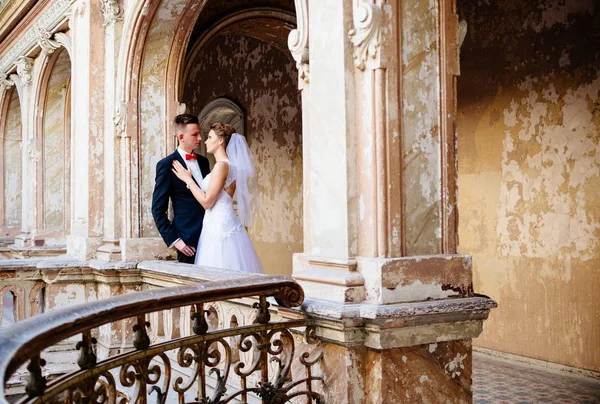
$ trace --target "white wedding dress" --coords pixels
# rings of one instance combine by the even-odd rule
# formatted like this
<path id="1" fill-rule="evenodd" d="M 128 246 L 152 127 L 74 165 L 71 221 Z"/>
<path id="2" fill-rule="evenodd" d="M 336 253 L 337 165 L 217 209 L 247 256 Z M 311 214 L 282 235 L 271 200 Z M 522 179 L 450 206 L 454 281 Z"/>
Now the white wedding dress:
<path id="1" fill-rule="evenodd" d="M 214 205 L 205 212 L 202 231 L 198 243 L 195 264 L 202 266 L 253 273 L 265 273 L 252 243 L 243 225 L 235 213 L 233 207 L 233 200 L 225 190 L 236 180 L 235 167 L 227 160 L 221 160 L 229 164 L 229 172 L 223 188 L 220 192 Z M 206 192 L 209 186 L 211 174 L 209 174 L 201 181 L 200 188 Z"/>

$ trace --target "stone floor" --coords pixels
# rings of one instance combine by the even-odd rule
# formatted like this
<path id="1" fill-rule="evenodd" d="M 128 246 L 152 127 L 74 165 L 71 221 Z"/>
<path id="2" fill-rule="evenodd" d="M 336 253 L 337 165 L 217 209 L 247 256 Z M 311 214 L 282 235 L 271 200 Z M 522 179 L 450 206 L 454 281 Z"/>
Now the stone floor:
<path id="1" fill-rule="evenodd" d="M 474 403 L 479 404 L 495 403 L 493 404 L 508 403 L 512 404 L 525 403 L 600 403 L 600 380 L 571 374 L 571 373 L 548 370 L 535 366 L 493 357 L 474 351 L 473 358 L 473 381 Z"/>

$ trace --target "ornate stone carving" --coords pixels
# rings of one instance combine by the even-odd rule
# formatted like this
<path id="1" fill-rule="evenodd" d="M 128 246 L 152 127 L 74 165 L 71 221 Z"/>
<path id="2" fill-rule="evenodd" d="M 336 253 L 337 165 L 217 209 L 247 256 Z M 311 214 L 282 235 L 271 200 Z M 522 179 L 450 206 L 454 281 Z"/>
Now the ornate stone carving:
<path id="1" fill-rule="evenodd" d="M 296 13 L 297 19 L 297 28 L 291 31 L 288 36 L 288 46 L 296 63 L 296 65 L 299 71 L 299 87 L 302 82 L 307 83 L 309 82 L 309 62 L 308 39 L 308 0 L 295 0 Z"/>
<path id="2" fill-rule="evenodd" d="M 117 103 L 114 116 L 113 118 L 113 122 L 115 126 L 117 136 L 123 136 L 125 131 L 125 126 L 126 122 L 125 115 L 126 107 L 125 103 L 119 102 L 121 103 Z"/>
<path id="3" fill-rule="evenodd" d="M 0 74 L 7 74 L 13 67 L 17 58 L 28 53 L 37 46 L 36 25 L 47 31 L 52 32 L 62 23 L 68 18 L 68 14 L 71 8 L 71 0 L 54 0 L 48 8 L 38 19 L 34 25 L 25 31 L 23 35 L 0 60 Z"/>
<path id="4" fill-rule="evenodd" d="M 32 73 L 34 60 L 30 58 L 25 56 L 20 56 L 15 63 L 17 67 L 17 73 L 20 79 L 23 86 L 26 86 L 30 84 L 32 80 Z"/>
<path id="5" fill-rule="evenodd" d="M 105 27 L 113 24 L 117 21 L 122 19 L 122 10 L 119 5 L 118 0 L 102 0 L 102 12 L 104 19 L 104 25 Z"/>
<path id="6" fill-rule="evenodd" d="M 0 94 L 5 89 L 9 88 L 14 85 L 14 83 L 9 77 L 5 76 L 0 76 Z"/>
<path id="7" fill-rule="evenodd" d="M 349 31 L 349 36 L 355 48 L 353 54 L 355 66 L 363 71 L 369 59 L 376 60 L 382 40 L 382 11 L 379 5 L 361 2 L 355 5 L 354 12 L 354 29 Z"/>
<path id="8" fill-rule="evenodd" d="M 43 52 L 47 54 L 52 54 L 56 49 L 60 47 L 60 44 L 55 41 L 51 39 L 52 33 L 43 28 L 38 22 L 33 28 L 36 36 L 38 46 L 41 47 Z"/>

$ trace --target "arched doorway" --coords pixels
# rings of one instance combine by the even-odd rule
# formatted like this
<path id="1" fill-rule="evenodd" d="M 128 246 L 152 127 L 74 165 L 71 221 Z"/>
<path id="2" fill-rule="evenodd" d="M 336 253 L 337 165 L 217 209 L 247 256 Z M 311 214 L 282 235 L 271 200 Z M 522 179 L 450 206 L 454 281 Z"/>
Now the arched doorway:
<path id="1" fill-rule="evenodd" d="M 131 89 L 139 93 L 130 95 L 139 101 L 136 121 L 131 123 L 132 143 L 137 153 L 131 158 L 139 174 L 133 176 L 134 204 L 138 201 L 139 221 L 138 236 L 143 237 L 158 237 L 150 211 L 156 161 L 171 152 L 173 135 L 168 124 L 176 114 L 184 111 L 197 115 L 210 103 L 224 97 L 235 102 L 246 113 L 243 129 L 257 164 L 261 209 L 253 227 L 249 232 L 268 273 L 292 273 L 292 254 L 303 251 L 302 189 L 302 127 L 300 94 L 297 89 L 297 69 L 287 46 L 288 33 L 295 27 L 294 2 L 290 0 L 265 2 L 261 9 L 250 8 L 242 1 L 214 1 L 204 4 L 181 0 L 153 1 L 145 10 L 150 21 L 144 22 L 138 38 L 144 38 L 143 57 L 131 71 Z"/>

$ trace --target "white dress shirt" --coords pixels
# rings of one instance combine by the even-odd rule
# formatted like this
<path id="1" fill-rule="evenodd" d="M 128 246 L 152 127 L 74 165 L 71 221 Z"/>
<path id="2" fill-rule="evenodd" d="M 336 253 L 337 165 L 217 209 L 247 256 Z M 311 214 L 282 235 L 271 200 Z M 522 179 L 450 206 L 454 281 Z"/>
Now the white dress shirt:
<path id="1" fill-rule="evenodd" d="M 194 178 L 198 185 L 200 185 L 203 178 L 202 173 L 201 173 L 197 159 L 186 160 L 185 158 L 186 154 L 189 154 L 179 147 L 178 146 L 177 150 L 186 164 L 189 169 L 190 167 L 192 174 L 193 178 Z"/>

